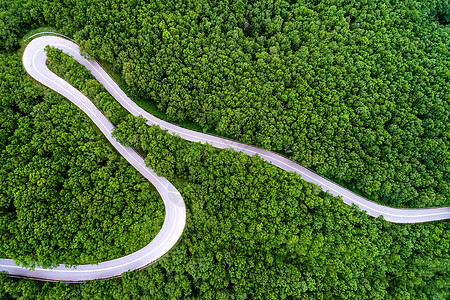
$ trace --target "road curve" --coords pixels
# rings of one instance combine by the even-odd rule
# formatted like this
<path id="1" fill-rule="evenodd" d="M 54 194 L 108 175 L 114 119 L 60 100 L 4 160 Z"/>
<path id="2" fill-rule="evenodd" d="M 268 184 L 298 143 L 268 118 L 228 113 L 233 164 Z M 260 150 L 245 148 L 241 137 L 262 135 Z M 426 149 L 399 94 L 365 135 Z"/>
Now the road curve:
<path id="1" fill-rule="evenodd" d="M 48 69 L 46 65 L 47 56 L 44 50 L 45 46 L 49 45 L 59 48 L 73 56 L 79 61 L 87 61 L 80 55 L 77 46 L 65 39 L 53 37 L 41 37 L 30 42 L 24 51 L 22 60 L 26 70 L 33 78 L 67 98 L 87 114 L 103 133 L 109 141 L 129 163 L 154 185 L 161 196 L 165 207 L 165 216 L 163 224 L 159 232 L 153 240 L 143 248 L 127 256 L 93 265 L 80 265 L 73 269 L 61 265 L 53 269 L 36 268 L 32 271 L 15 265 L 12 259 L 0 259 L 0 271 L 5 271 L 13 276 L 29 277 L 40 280 L 53 281 L 81 282 L 86 280 L 101 279 L 116 277 L 127 271 L 142 268 L 154 262 L 170 250 L 178 241 L 186 225 L 186 211 L 185 204 L 181 195 L 178 191 L 167 179 L 157 176 L 155 172 L 145 166 L 144 159 L 131 148 L 123 146 L 112 137 L 113 126 L 109 121 L 95 106 L 87 97 Z"/>
<path id="2" fill-rule="evenodd" d="M 174 186 L 164 178 L 159 177 L 151 170 L 146 167 L 142 158 L 133 150 L 120 144 L 111 137 L 112 125 L 92 103 L 89 99 L 62 79 L 50 71 L 45 64 L 46 59 L 45 46 L 49 45 L 60 49 L 72 56 L 80 63 L 90 70 L 92 74 L 111 94 L 126 109 L 135 116 L 141 115 L 148 120 L 147 125 L 157 124 L 162 128 L 187 140 L 195 142 L 207 143 L 218 148 L 230 148 L 251 155 L 257 154 L 263 159 L 286 171 L 292 171 L 301 175 L 304 180 L 318 185 L 324 190 L 335 196 L 340 196 L 347 205 L 355 204 L 362 210 L 374 217 L 382 216 L 390 222 L 403 223 L 416 223 L 450 219 L 450 207 L 419 209 L 399 209 L 387 207 L 370 201 L 322 177 L 282 156 L 263 149 L 216 137 L 183 128 L 159 119 L 145 111 L 133 102 L 97 62 L 87 60 L 80 55 L 78 45 L 66 39 L 53 36 L 44 36 L 32 40 L 25 49 L 23 56 L 23 63 L 26 70 L 33 78 L 64 96 L 85 112 L 102 131 L 114 147 L 144 176 L 154 184 L 163 199 L 166 211 L 164 223 L 161 230 L 152 242 L 140 250 L 124 257 L 94 265 L 81 265 L 74 269 L 69 269 L 61 265 L 55 269 L 48 269 L 36 268 L 33 272 L 17 266 L 9 259 L 0 260 L 0 271 L 5 271 L 14 276 L 30 277 L 43 280 L 77 282 L 89 280 L 116 277 L 126 271 L 145 267 L 169 251 L 177 241 L 181 235 L 185 225 L 186 213 L 184 201 Z"/>

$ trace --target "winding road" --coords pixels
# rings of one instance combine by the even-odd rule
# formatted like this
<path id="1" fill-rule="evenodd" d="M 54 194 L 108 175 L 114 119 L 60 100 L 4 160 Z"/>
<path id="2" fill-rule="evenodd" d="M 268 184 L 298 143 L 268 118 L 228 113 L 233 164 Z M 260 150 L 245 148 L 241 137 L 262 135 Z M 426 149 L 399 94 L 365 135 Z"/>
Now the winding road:
<path id="1" fill-rule="evenodd" d="M 12 276 L 26 277 L 49 281 L 82 282 L 88 280 L 118 277 L 124 272 L 131 270 L 143 268 L 159 259 L 175 245 L 181 236 L 186 224 L 186 208 L 182 197 L 177 190 L 167 179 L 157 176 L 155 172 L 145 166 L 144 161 L 132 148 L 121 146 L 111 135 L 113 126 L 88 98 L 65 81 L 49 70 L 46 65 L 46 54 L 44 50 L 45 46 L 49 45 L 60 49 L 72 56 L 81 64 L 91 71 L 92 75 L 103 85 L 120 104 L 132 114 L 136 116 L 142 115 L 147 121 L 148 125 L 156 124 L 162 128 L 187 140 L 195 142 L 207 143 L 218 148 L 230 148 L 251 155 L 256 154 L 266 161 L 286 171 L 292 171 L 301 175 L 304 180 L 318 185 L 324 190 L 335 196 L 340 196 L 347 205 L 355 204 L 362 210 L 374 217 L 382 216 L 390 222 L 403 223 L 416 223 L 450 219 L 450 207 L 419 209 L 399 209 L 387 207 L 370 201 L 326 179 L 278 154 L 259 148 L 183 128 L 159 119 L 145 111 L 133 102 L 97 62 L 87 60 L 80 55 L 78 45 L 64 38 L 53 36 L 43 36 L 34 39 L 28 44 L 23 54 L 23 64 L 27 72 L 36 80 L 67 98 L 87 114 L 124 158 L 155 186 L 161 196 L 165 206 L 165 217 L 163 225 L 159 233 L 147 246 L 127 256 L 93 265 L 81 265 L 75 268 L 67 268 L 63 265 L 50 269 L 36 268 L 32 271 L 15 265 L 12 259 L 0 259 L 0 271 L 5 271 Z"/>

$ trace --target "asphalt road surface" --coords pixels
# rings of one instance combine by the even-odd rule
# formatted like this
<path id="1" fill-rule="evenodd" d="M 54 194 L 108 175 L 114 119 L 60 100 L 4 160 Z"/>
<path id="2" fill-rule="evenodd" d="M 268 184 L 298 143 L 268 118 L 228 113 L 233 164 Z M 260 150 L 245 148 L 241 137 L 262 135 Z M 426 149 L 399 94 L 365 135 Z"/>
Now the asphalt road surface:
<path id="1" fill-rule="evenodd" d="M 292 171 L 301 175 L 304 180 L 314 183 L 332 195 L 341 197 L 344 203 L 350 205 L 354 204 L 371 216 L 376 217 L 381 215 L 390 222 L 403 223 L 416 223 L 450 219 L 450 207 L 419 209 L 399 209 L 387 207 L 368 200 L 326 179 L 278 154 L 256 147 L 186 129 L 159 119 L 145 111 L 133 102 L 97 62 L 87 60 L 80 55 L 78 45 L 64 38 L 53 36 L 44 36 L 32 40 L 25 49 L 22 60 L 26 71 L 36 80 L 67 98 L 86 113 L 105 135 L 111 143 L 125 158 L 134 167 L 156 187 L 164 202 L 166 212 L 163 225 L 159 233 L 147 246 L 127 256 L 93 265 L 81 265 L 75 268 L 67 268 L 63 265 L 50 269 L 37 268 L 32 271 L 15 265 L 12 259 L 0 259 L 0 271 L 5 271 L 12 276 L 30 277 L 41 280 L 56 281 L 79 282 L 95 279 L 102 279 L 116 277 L 129 270 L 140 269 L 152 263 L 169 251 L 176 243 L 180 237 L 186 224 L 186 213 L 185 204 L 181 195 L 167 179 L 157 176 L 154 171 L 146 167 L 142 158 L 131 148 L 122 146 L 111 135 L 113 126 L 88 98 L 65 81 L 50 71 L 45 64 L 46 60 L 45 46 L 49 45 L 60 49 L 73 57 L 91 71 L 93 76 L 104 86 L 119 103 L 131 113 L 136 116 L 142 115 L 150 126 L 155 124 L 168 131 L 190 141 L 206 143 L 218 148 L 230 148 L 251 155 L 256 155 L 286 171 Z"/>

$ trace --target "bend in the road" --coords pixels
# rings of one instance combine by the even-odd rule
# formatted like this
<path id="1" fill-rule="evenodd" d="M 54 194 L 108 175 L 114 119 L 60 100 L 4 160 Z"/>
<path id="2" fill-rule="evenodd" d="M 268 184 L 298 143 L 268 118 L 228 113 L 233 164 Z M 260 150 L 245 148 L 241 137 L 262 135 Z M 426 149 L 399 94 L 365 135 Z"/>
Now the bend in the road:
<path id="1" fill-rule="evenodd" d="M 161 196 L 165 207 L 165 216 L 163 224 L 159 232 L 153 240 L 143 248 L 133 253 L 120 258 L 100 263 L 96 265 L 81 265 L 74 268 L 66 268 L 63 264 L 53 269 L 45 269 L 38 267 L 32 271 L 15 265 L 12 259 L 0 259 L 0 271 L 5 271 L 11 275 L 34 278 L 41 280 L 56 281 L 79 282 L 96 279 L 103 279 L 117 277 L 127 271 L 142 268 L 156 261 L 170 250 L 178 241 L 184 229 L 186 222 L 186 213 L 185 204 L 181 195 L 177 190 L 167 179 L 157 176 L 154 171 L 146 167 L 143 158 L 132 149 L 124 146 L 117 142 L 111 135 L 113 126 L 88 98 L 69 84 L 49 70 L 46 65 L 46 54 L 44 50 L 46 45 L 58 47 L 65 51 L 69 50 L 64 43 L 68 40 L 60 38 L 56 40 L 50 36 L 31 41 L 23 53 L 23 63 L 26 70 L 33 78 L 64 96 L 85 112 L 104 134 L 109 141 L 129 163 L 154 185 Z M 78 55 L 77 59 L 82 59 L 77 49 L 72 49 L 71 55 Z"/>

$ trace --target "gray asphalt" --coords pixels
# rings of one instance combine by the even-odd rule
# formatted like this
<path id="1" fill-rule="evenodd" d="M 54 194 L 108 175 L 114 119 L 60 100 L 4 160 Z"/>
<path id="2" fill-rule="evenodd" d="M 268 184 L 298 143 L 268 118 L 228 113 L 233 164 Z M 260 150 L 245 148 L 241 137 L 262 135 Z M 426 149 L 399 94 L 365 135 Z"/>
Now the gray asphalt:
<path id="1" fill-rule="evenodd" d="M 184 202 L 181 196 L 174 186 L 164 178 L 159 177 L 151 170 L 146 167 L 142 158 L 132 149 L 121 145 L 111 137 L 112 125 L 92 103 L 89 99 L 62 79 L 49 71 L 45 64 L 46 56 L 44 49 L 46 45 L 58 48 L 69 54 L 91 71 L 93 76 L 101 83 L 122 106 L 135 116 L 143 115 L 149 125 L 155 124 L 184 139 L 195 142 L 207 143 L 218 148 L 230 148 L 251 155 L 256 155 L 284 170 L 298 173 L 304 180 L 314 183 L 332 195 L 341 197 L 344 203 L 348 205 L 355 204 L 369 215 L 374 217 L 383 216 L 385 220 L 398 223 L 417 223 L 450 219 L 450 207 L 419 209 L 400 209 L 387 207 L 368 200 L 326 179 L 278 154 L 256 147 L 186 129 L 159 119 L 140 108 L 128 97 L 97 62 L 87 60 L 80 55 L 78 45 L 64 38 L 52 36 L 44 36 L 32 40 L 25 49 L 23 56 L 23 63 L 26 70 L 33 78 L 64 96 L 85 112 L 102 131 L 111 143 L 127 160 L 133 166 L 156 187 L 164 202 L 166 213 L 163 226 L 158 234 L 152 242 L 140 250 L 124 257 L 94 265 L 81 265 L 74 269 L 70 269 L 61 264 L 56 269 L 44 269 L 40 268 L 30 271 L 15 265 L 11 259 L 0 259 L 0 271 L 5 271 L 14 276 L 22 276 L 43 280 L 77 282 L 95 279 L 116 277 L 125 271 L 142 268 L 150 264 L 159 258 L 172 248 L 181 236 L 186 223 L 186 211 Z"/>
<path id="2" fill-rule="evenodd" d="M 61 38 L 49 37 L 41 37 L 30 42 L 26 48 L 22 58 L 25 69 L 33 78 L 64 96 L 87 114 L 124 158 L 156 187 L 165 205 L 165 219 L 159 232 L 153 240 L 143 248 L 127 256 L 93 265 L 80 265 L 75 269 L 67 268 L 62 264 L 53 269 L 37 268 L 33 271 L 15 265 L 12 259 L 0 259 L 0 271 L 4 271 L 14 276 L 29 277 L 41 280 L 56 281 L 79 282 L 88 280 L 118 277 L 124 272 L 131 270 L 142 268 L 154 262 L 170 250 L 177 242 L 181 236 L 186 224 L 186 208 L 182 197 L 178 191 L 167 179 L 157 176 L 154 171 L 146 167 L 143 159 L 132 148 L 121 146 L 111 135 L 113 126 L 106 118 L 93 104 L 87 97 L 49 70 L 46 65 L 46 54 L 43 49 L 47 45 L 51 45 L 61 49 L 81 61 L 85 59 L 79 54 L 78 47 L 74 48 L 73 43 Z"/>

